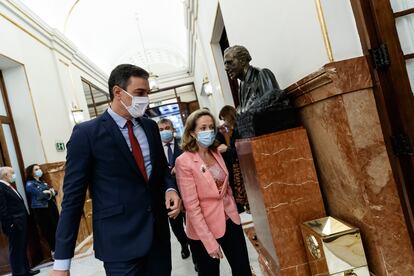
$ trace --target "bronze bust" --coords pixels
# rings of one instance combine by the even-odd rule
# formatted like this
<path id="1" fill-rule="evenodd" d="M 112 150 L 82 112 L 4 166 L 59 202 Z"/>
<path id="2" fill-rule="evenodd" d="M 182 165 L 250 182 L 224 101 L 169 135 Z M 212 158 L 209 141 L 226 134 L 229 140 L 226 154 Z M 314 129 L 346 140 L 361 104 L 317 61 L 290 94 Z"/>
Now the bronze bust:
<path id="1" fill-rule="evenodd" d="M 240 104 L 237 108 L 237 125 L 239 133 L 242 138 L 246 138 L 266 134 L 297 126 L 298 122 L 296 112 L 292 106 L 284 90 L 280 89 L 275 77 L 273 73 L 268 69 L 260 69 L 250 65 L 251 57 L 248 51 L 245 47 L 236 45 L 228 48 L 224 51 L 224 63 L 225 69 L 231 79 L 237 79 L 241 80 L 238 95 Z"/>
<path id="2" fill-rule="evenodd" d="M 249 108 L 269 91 L 279 90 L 279 86 L 273 73 L 268 69 L 260 69 L 250 65 L 251 57 L 247 49 L 243 46 L 232 46 L 226 49 L 224 53 L 224 63 L 226 71 L 232 79 L 239 79 L 241 82 L 238 96 L 239 96 L 240 105 L 238 108 L 239 113 L 246 112 Z"/>

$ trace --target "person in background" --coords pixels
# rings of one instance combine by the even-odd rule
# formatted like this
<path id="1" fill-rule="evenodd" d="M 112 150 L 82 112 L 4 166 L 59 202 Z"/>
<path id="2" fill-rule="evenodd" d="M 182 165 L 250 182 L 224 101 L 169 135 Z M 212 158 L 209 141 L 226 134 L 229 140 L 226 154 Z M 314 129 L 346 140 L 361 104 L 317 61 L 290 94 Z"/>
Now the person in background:
<path id="1" fill-rule="evenodd" d="M 175 165 L 175 160 L 182 152 L 179 146 L 179 142 L 175 139 L 174 135 L 175 129 L 174 129 L 172 121 L 166 118 L 164 118 L 159 120 L 158 125 L 159 130 L 164 149 L 164 152 L 168 162 L 169 167 L 174 175 L 173 169 Z M 188 239 L 184 230 L 184 217 L 182 212 L 174 219 L 169 218 L 170 224 L 174 234 L 181 245 L 181 255 L 182 259 L 189 258 L 190 254 L 188 243 Z"/>
<path id="2" fill-rule="evenodd" d="M 177 158 L 175 167 L 177 182 L 186 211 L 186 223 L 187 235 L 190 240 L 190 247 L 199 269 L 199 275 L 215 276 L 220 274 L 220 260 L 225 254 L 232 270 L 232 275 L 247 276 L 251 275 L 246 243 L 240 219 L 228 180 L 229 175 L 223 159 L 217 149 L 218 145 L 215 141 L 216 129 L 215 121 L 211 113 L 203 108 L 192 113 L 187 119 L 182 140 L 182 148 L 184 153 Z"/>
<path id="3" fill-rule="evenodd" d="M 55 237 L 59 216 L 58 210 L 55 201 L 56 191 L 45 182 L 42 180 L 43 173 L 38 164 L 32 164 L 26 168 L 26 192 L 28 196 L 31 209 L 35 219 L 39 226 L 43 236 L 46 240 L 52 253 L 52 257 L 53 259 L 55 248 Z"/>
<path id="4" fill-rule="evenodd" d="M 41 272 L 38 270 L 30 270 L 26 253 L 27 247 L 27 227 L 28 215 L 23 198 L 14 185 L 16 178 L 13 168 L 9 167 L 0 167 L 0 219 L 2 230 L 8 238 L 9 246 L 9 261 L 13 276 L 21 275 L 19 276 L 35 275 Z"/>
<path id="5" fill-rule="evenodd" d="M 229 182 L 233 192 L 234 197 L 236 201 L 239 213 L 241 213 L 245 211 L 249 213 L 250 211 L 249 205 L 241 171 L 238 157 L 235 145 L 236 140 L 240 138 L 236 125 L 236 110 L 233 106 L 226 105 L 219 111 L 219 119 L 225 122 L 220 127 L 221 131 L 216 134 L 216 139 L 220 144 L 218 148 L 224 159 L 229 173 Z"/>

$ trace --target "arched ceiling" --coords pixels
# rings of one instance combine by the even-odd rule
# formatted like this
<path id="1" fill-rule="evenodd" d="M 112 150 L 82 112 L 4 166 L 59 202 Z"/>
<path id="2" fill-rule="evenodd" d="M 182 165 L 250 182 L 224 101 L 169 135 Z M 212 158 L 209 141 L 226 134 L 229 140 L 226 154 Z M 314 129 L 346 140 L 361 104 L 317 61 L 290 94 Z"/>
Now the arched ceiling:
<path id="1" fill-rule="evenodd" d="M 188 70 L 188 42 L 187 31 L 184 23 L 185 18 L 182 0 L 104 0 L 20 0 L 50 26 L 57 29 L 76 45 L 78 49 L 100 68 L 108 74 L 117 65 L 121 63 L 132 63 L 145 68 L 160 77 Z"/>

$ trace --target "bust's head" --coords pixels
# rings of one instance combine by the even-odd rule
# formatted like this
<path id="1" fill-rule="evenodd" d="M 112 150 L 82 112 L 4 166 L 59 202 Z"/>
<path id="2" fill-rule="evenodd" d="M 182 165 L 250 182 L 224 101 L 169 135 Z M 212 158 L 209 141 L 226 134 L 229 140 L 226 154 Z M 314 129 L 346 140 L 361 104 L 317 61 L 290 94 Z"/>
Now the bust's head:
<path id="1" fill-rule="evenodd" d="M 244 80 L 247 70 L 249 66 L 249 63 L 252 59 L 247 49 L 243 46 L 236 45 L 227 48 L 224 52 L 224 63 L 226 72 L 228 73 L 231 79 L 237 79 Z"/>

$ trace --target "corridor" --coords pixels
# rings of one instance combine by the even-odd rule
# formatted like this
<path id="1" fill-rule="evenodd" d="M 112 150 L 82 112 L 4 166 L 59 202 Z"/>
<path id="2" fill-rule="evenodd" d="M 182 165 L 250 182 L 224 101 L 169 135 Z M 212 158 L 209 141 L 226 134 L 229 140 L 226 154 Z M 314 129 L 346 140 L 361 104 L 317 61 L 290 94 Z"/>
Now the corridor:
<path id="1" fill-rule="evenodd" d="M 73 276 L 113 275 L 115 269 L 136 273 L 148 262 L 153 276 L 169 275 L 168 243 L 156 241 L 168 239 L 167 216 L 178 218 L 171 224 L 172 265 L 172 276 L 197 276 L 191 257 L 180 247 L 190 238 L 197 241 L 193 245 L 203 276 L 251 275 L 285 276 L 354 275 L 363 276 L 414 275 L 414 0 L 284 0 L 262 1 L 216 0 L 0 0 L 0 276 L 27 275 L 55 276 L 69 273 Z M 225 257 L 218 265 L 222 247 L 227 252 L 233 271 Z M 95 254 L 105 261 L 107 273 Z M 186 212 L 186 230 L 183 221 L 182 211 Z M 239 227 L 239 212 L 244 230 Z"/>
<path id="2" fill-rule="evenodd" d="M 81 256 L 79 256 L 72 261 L 71 275 L 76 276 L 80 275 L 83 276 L 104 276 L 105 274 L 102 262 L 94 258 L 92 248 Z M 172 247 L 172 264 L 173 262 L 172 276 L 185 276 L 196 275 L 191 258 L 183 260 L 180 254 L 180 245 L 173 234 L 171 239 Z M 248 248 L 250 263 L 256 276 L 261 276 L 263 275 L 260 269 L 258 261 L 258 254 L 250 241 L 246 237 L 246 241 Z M 222 276 L 226 276 L 231 275 L 231 270 L 228 264 L 227 260 L 223 259 L 220 267 Z M 48 276 L 53 264 L 51 262 L 37 267 L 41 270 L 40 276 Z M 244 213 L 241 216 L 244 225 L 251 226 L 251 215 Z"/>

